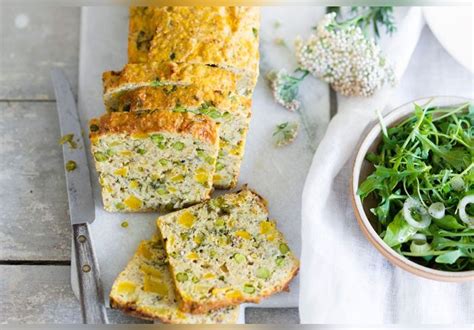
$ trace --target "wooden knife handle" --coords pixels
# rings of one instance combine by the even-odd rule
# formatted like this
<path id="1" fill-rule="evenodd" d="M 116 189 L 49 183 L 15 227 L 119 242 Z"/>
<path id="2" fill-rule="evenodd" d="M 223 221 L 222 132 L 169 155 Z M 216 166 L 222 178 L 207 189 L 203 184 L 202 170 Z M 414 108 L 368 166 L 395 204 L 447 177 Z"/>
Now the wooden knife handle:
<path id="1" fill-rule="evenodd" d="M 83 224 L 73 224 L 73 230 L 77 270 L 78 276 L 80 301 L 83 321 L 84 324 L 107 324 L 107 319 L 102 286 L 100 280 L 98 264 L 94 254 L 87 222 Z"/>

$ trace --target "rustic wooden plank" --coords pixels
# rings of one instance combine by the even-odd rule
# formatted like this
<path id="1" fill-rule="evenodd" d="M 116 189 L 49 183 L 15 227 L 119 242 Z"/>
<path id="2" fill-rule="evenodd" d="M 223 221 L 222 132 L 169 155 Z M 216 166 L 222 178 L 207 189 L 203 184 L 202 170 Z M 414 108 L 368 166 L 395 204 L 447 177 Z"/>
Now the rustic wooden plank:
<path id="1" fill-rule="evenodd" d="M 81 323 L 80 307 L 78 302 L 72 293 L 69 282 L 69 266 L 0 266 L 0 316 L 0 323 L 56 323 L 60 322 L 75 323 Z"/>
<path id="2" fill-rule="evenodd" d="M 299 324 L 299 317 L 298 308 L 246 308 L 246 324 Z"/>
<path id="3" fill-rule="evenodd" d="M 66 72 L 72 84 L 73 90 L 77 92 L 77 83 L 80 16 L 80 8 L 74 7 L 61 7 L 27 6 L 22 7 L 2 6 L 0 13 L 0 38 L 1 42 L 0 63 L 0 99 L 16 100 L 21 99 L 48 100 L 55 99 L 50 81 L 49 72 L 52 66 L 62 67 Z"/>
<path id="4" fill-rule="evenodd" d="M 60 137 L 57 116 L 54 102 L 0 102 L 0 188 L 0 197 L 2 208 L 0 215 L 0 225 L 2 229 L 0 233 L 0 260 L 70 260 L 70 246 L 71 242 L 70 225 L 67 213 L 67 200 L 61 149 L 58 143 Z"/>
<path id="5" fill-rule="evenodd" d="M 21 266 L 1 265 L 0 271 L 0 323 L 20 323 L 24 324 L 41 323 L 81 323 L 81 317 L 80 306 L 70 287 L 70 266 Z M 117 311 L 108 310 L 109 323 L 147 323 L 146 321 L 126 316 Z"/>

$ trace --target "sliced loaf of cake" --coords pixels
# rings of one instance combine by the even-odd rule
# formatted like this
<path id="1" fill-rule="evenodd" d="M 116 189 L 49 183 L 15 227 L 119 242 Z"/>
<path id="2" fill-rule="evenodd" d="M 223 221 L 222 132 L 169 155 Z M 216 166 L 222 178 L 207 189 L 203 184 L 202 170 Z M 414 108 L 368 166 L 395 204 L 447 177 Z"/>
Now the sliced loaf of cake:
<path id="1" fill-rule="evenodd" d="M 119 112 L 106 114 L 99 118 L 91 120 L 89 127 L 92 152 L 101 185 L 104 208 L 109 211 L 134 212 L 179 208 L 208 199 L 212 188 L 212 181 L 215 171 L 215 164 L 218 151 L 218 127 L 215 122 L 205 116 L 168 111 L 144 112 Z"/>
<path id="2" fill-rule="evenodd" d="M 265 200 L 247 188 L 237 193 L 224 195 L 208 201 L 158 218 L 157 225 L 161 232 L 169 260 L 170 269 L 177 288 L 182 310 L 193 313 L 202 313 L 215 309 L 247 302 L 258 302 L 263 298 L 280 291 L 287 289 L 289 283 L 299 270 L 299 262 L 289 248 L 281 232 L 277 230 L 275 222 L 269 219 Z"/>

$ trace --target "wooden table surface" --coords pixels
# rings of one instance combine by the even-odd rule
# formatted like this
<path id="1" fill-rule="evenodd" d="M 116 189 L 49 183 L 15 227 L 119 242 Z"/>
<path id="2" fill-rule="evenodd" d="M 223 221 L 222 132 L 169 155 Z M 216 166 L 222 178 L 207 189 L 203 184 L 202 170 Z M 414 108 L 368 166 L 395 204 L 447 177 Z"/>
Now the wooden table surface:
<path id="1" fill-rule="evenodd" d="M 52 66 L 61 67 L 66 71 L 76 93 L 77 90 L 80 17 L 80 8 L 72 7 L 1 7 L 0 14 L 0 177 L 0 312 L 0 323 L 81 323 L 79 305 L 70 288 L 70 230 L 67 213 L 67 200 L 61 151 L 58 141 L 60 137 L 53 90 L 50 82 L 49 71 Z M 429 30 L 425 28 L 420 42 L 408 68 L 408 72 L 422 72 L 423 68 L 433 69 L 440 64 L 448 68 L 450 72 L 466 72 L 441 47 Z M 297 309 L 257 309 L 247 308 L 246 323 L 295 323 L 299 321 Z M 123 316 L 117 311 L 108 311 L 111 323 L 134 323 L 143 321 Z"/>

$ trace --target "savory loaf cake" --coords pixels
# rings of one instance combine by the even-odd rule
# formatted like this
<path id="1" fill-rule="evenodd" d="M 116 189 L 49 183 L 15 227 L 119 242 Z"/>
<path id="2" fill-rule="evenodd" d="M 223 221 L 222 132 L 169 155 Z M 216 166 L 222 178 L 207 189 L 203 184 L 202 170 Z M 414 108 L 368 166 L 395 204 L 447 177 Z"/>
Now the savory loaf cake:
<path id="1" fill-rule="evenodd" d="M 116 98 L 115 107 L 107 107 L 107 111 L 133 111 L 156 110 L 165 110 L 177 112 L 188 112 L 207 115 L 220 125 L 219 134 L 220 146 L 216 164 L 216 172 L 213 178 L 213 187 L 220 189 L 229 189 L 235 186 L 237 182 L 244 151 L 244 147 L 251 113 L 251 98 L 234 94 L 230 91 L 223 93 L 204 90 L 195 85 L 185 86 L 140 87 L 132 91 L 127 92 Z"/>
<path id="2" fill-rule="evenodd" d="M 230 90 L 239 95 L 250 96 L 253 89 L 249 84 L 248 80 L 245 76 L 233 73 L 224 69 L 205 65 L 169 62 L 148 62 L 150 63 L 132 64 L 128 64 L 120 71 L 108 71 L 103 73 L 104 103 L 108 106 L 113 105 L 114 99 L 118 97 L 123 93 L 141 87 L 179 86 L 196 85 L 205 90 L 210 90 L 218 92 L 228 91 Z"/>
<path id="3" fill-rule="evenodd" d="M 298 270 L 299 262 L 290 250 L 283 236 L 277 229 L 274 221 L 269 220 L 265 201 L 258 195 L 247 188 L 237 193 L 225 195 L 191 207 L 159 217 L 157 223 L 164 241 L 165 249 L 169 259 L 170 269 L 176 285 L 182 311 L 194 313 L 203 313 L 210 310 L 247 302 L 258 302 L 263 298 L 285 289 Z"/>
<path id="4" fill-rule="evenodd" d="M 180 63 L 188 63 L 212 65 L 247 75 L 252 81 L 252 89 L 255 85 L 258 74 L 259 51 L 258 53 L 259 7 L 214 7 L 210 6 L 198 7 L 175 6 L 173 7 L 131 7 L 130 13 L 128 55 L 130 63 L 145 62 L 161 62 L 174 61 Z"/>
<path id="5" fill-rule="evenodd" d="M 118 276 L 114 282 L 110 295 L 110 304 L 112 308 L 119 309 L 130 315 L 151 320 L 159 320 L 164 323 L 185 324 L 236 323 L 238 316 L 239 307 L 229 307 L 213 311 L 200 315 L 185 313 L 179 310 L 174 285 L 168 266 L 167 258 L 160 238 L 157 233 L 151 240 L 142 241 L 134 255 L 125 268 Z"/>
<path id="6" fill-rule="evenodd" d="M 155 7 L 130 7 L 129 14 L 129 23 L 128 46 L 128 63 L 139 63 L 148 62 L 148 55 L 152 41 L 155 35 L 158 22 L 158 11 L 155 10 Z"/>
<path id="7" fill-rule="evenodd" d="M 218 128 L 214 121 L 202 115 L 164 111 L 142 113 L 132 112 L 119 112 L 106 114 L 90 122 L 90 131 L 91 147 L 102 190 L 104 208 L 109 211 L 134 212 L 179 208 L 208 199 L 212 188 L 212 181 L 218 149 Z"/>

